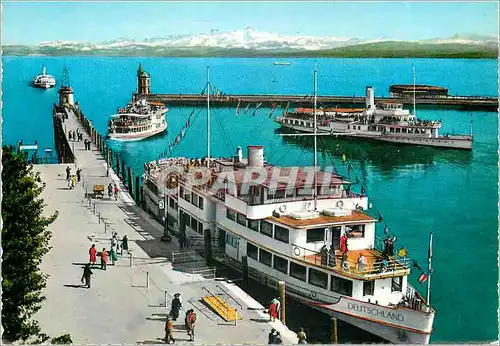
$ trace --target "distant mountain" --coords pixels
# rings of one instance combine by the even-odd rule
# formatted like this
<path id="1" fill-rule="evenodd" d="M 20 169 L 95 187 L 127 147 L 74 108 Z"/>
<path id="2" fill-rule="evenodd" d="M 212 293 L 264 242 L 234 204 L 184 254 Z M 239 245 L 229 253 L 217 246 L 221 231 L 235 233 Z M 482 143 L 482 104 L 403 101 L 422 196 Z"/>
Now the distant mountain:
<path id="1" fill-rule="evenodd" d="M 120 39 L 98 43 L 91 43 L 68 41 L 41 42 L 34 46 L 18 45 L 6 45 L 2 47 L 5 55 L 46 55 L 50 56 L 71 55 L 132 56 L 194 56 L 263 57 L 294 56 L 377 57 L 457 57 L 480 58 L 498 58 L 498 44 L 497 37 L 480 36 L 471 34 L 467 35 L 455 35 L 449 38 L 441 38 L 418 41 L 397 41 L 384 39 L 368 40 L 353 38 L 303 36 L 299 35 L 288 36 L 267 32 L 259 32 L 249 28 L 225 33 L 218 33 L 183 35 L 173 35 L 146 39 L 141 41 Z"/>

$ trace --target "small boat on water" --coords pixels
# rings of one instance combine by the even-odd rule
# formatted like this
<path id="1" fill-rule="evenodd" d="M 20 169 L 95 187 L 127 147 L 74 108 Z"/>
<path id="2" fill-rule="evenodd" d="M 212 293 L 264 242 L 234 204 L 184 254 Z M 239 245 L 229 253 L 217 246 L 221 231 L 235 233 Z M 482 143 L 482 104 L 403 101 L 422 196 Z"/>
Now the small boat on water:
<path id="1" fill-rule="evenodd" d="M 291 65 L 291 63 L 289 62 L 281 61 L 277 61 L 273 63 L 273 65 L 286 66 Z"/>
<path id="2" fill-rule="evenodd" d="M 32 82 L 33 86 L 40 88 L 47 89 L 55 86 L 56 82 L 55 78 L 51 75 L 46 74 L 46 68 L 44 65 L 42 68 L 42 73 L 33 78 Z"/>
<path id="3" fill-rule="evenodd" d="M 163 132 L 167 129 L 167 122 L 165 116 L 169 109 L 164 104 L 155 102 L 149 102 L 145 99 L 141 98 L 129 104 L 125 107 L 119 108 L 117 114 L 111 116 L 108 122 L 108 137 L 113 140 L 132 141 L 145 139 L 159 134 Z"/>

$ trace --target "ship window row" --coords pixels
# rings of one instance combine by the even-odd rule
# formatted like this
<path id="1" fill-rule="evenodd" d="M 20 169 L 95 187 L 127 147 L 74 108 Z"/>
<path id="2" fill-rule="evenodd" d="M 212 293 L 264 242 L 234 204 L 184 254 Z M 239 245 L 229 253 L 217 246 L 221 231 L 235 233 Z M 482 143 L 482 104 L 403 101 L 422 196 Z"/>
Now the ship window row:
<path id="1" fill-rule="evenodd" d="M 154 195 L 158 195 L 158 189 L 157 185 L 150 180 L 146 180 L 146 186 Z"/>
<path id="2" fill-rule="evenodd" d="M 265 265 L 291 277 L 308 283 L 314 286 L 327 290 L 329 289 L 334 292 L 348 296 L 352 296 L 353 282 L 350 280 L 338 277 L 313 268 L 307 267 L 273 254 L 250 243 L 247 243 L 247 256 Z M 329 285 L 329 275 L 330 277 L 330 288 Z"/>
<path id="3" fill-rule="evenodd" d="M 203 210 L 204 206 L 204 198 L 193 192 L 191 192 L 187 190 L 182 186 L 180 186 L 180 190 L 179 193 L 180 197 L 189 202 L 193 205 L 202 210 Z"/>
<path id="4" fill-rule="evenodd" d="M 169 200 L 169 206 L 170 208 L 175 210 L 176 212 L 178 209 L 178 204 L 176 200 L 174 198 L 170 197 Z"/>
<path id="5" fill-rule="evenodd" d="M 236 222 L 242 226 L 254 231 L 260 233 L 269 237 L 285 243 L 289 243 L 289 229 L 271 223 L 264 220 L 249 220 L 242 214 L 237 212 L 230 209 L 226 209 L 226 218 L 232 221 Z"/>
<path id="6" fill-rule="evenodd" d="M 200 234 L 201 235 L 203 235 L 203 223 L 195 218 L 186 213 L 182 210 L 180 210 L 180 217 L 183 221 L 184 219 L 184 224 L 189 227 L 194 231 Z"/>

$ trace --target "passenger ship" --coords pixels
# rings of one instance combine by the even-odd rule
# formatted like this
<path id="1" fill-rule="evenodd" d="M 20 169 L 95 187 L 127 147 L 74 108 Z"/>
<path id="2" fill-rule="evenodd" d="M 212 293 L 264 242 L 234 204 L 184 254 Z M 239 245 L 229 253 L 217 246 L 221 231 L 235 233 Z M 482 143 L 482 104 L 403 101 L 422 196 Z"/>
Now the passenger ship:
<path id="1" fill-rule="evenodd" d="M 376 219 L 368 215 L 369 204 L 366 196 L 351 191 L 351 183 L 335 172 L 318 171 L 316 163 L 313 167 L 278 167 L 265 162 L 263 146 L 248 146 L 247 157 L 243 158 L 242 149 L 238 147 L 236 155 L 226 158 L 211 158 L 209 154 L 201 160 L 182 157 L 169 158 L 146 163 L 144 169 L 143 200 L 149 212 L 165 222 L 172 231 L 185 234 L 189 239 L 204 238 L 205 254 L 213 253 L 215 258 L 272 287 L 276 287 L 278 281 L 285 281 L 287 294 L 309 306 L 340 319 L 394 343 L 412 343 L 427 344 L 433 330 L 434 310 L 427 302 L 430 295 L 430 273 L 426 300 L 407 282 L 412 267 L 406 253 L 395 253 L 387 240 L 384 247 L 375 233 Z M 347 243 L 347 252 L 342 245 Z"/>
<path id="2" fill-rule="evenodd" d="M 51 75 L 46 74 L 46 68 L 44 65 L 42 68 L 42 72 L 41 74 L 34 77 L 32 81 L 32 85 L 36 87 L 46 89 L 54 87 L 56 85 L 56 81 L 54 77 Z"/>
<path id="3" fill-rule="evenodd" d="M 358 138 L 405 144 L 410 144 L 428 146 L 471 150 L 473 141 L 472 130 L 472 122 L 470 135 L 439 135 L 439 130 L 442 126 L 440 121 L 423 120 L 415 118 L 415 107 L 413 114 L 403 108 L 403 104 L 390 102 L 375 105 L 374 98 L 374 88 L 370 86 L 366 88 L 366 109 L 328 109 L 318 110 L 319 122 L 316 123 L 317 131 L 321 134 L 336 134 L 341 133 L 347 137 Z M 290 113 L 285 112 L 282 117 L 276 117 L 275 121 L 283 127 L 302 132 L 314 133 L 313 109 L 300 108 Z"/>
<path id="4" fill-rule="evenodd" d="M 154 136 L 164 132 L 167 128 L 167 124 L 165 115 L 168 111 L 164 104 L 155 102 L 149 102 L 145 99 L 139 99 L 124 107 L 118 109 L 118 113 L 111 116 L 108 122 L 108 137 L 114 140 L 129 141 L 140 140 Z"/>

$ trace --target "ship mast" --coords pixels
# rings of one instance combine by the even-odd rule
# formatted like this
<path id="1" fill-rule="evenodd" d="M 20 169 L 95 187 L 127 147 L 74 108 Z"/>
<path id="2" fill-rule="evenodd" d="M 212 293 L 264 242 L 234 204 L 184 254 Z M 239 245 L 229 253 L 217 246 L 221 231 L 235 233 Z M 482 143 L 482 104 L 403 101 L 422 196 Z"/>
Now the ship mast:
<path id="1" fill-rule="evenodd" d="M 210 167 L 210 78 L 209 67 L 207 67 L 207 167 Z"/>
<path id="2" fill-rule="evenodd" d="M 314 190 L 313 194 L 314 200 L 314 211 L 318 210 L 317 209 L 317 69 L 315 65 L 314 74 L 314 107 L 313 111 L 314 117 Z"/>
<path id="3" fill-rule="evenodd" d="M 415 66 L 413 66 L 413 115 L 416 116 L 416 84 L 415 86 L 416 81 Z"/>
<path id="4" fill-rule="evenodd" d="M 427 304 L 430 308 L 430 294 L 431 286 L 432 266 L 432 249 L 433 235 L 431 231 L 429 239 L 428 262 L 428 270 L 427 289 L 427 294 L 426 298 Z"/>

